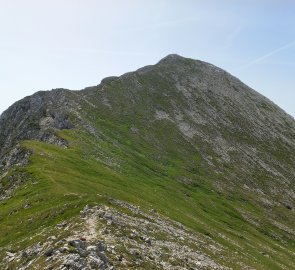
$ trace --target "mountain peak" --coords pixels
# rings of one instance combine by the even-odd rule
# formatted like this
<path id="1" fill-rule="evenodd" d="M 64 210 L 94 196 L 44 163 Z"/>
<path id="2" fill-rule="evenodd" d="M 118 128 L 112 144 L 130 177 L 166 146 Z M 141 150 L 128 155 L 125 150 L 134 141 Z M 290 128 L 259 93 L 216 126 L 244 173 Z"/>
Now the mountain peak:
<path id="1" fill-rule="evenodd" d="M 294 248 L 295 170 L 295 121 L 273 103 L 218 67 L 205 62 L 170 54 L 156 64 L 116 77 L 105 78 L 100 85 L 76 91 L 58 89 L 46 92 L 40 92 L 11 106 L 0 118 L 0 269 L 63 269 L 67 267 L 78 269 L 117 268 L 156 269 L 163 265 L 169 269 L 295 269 Z"/>
<path id="2" fill-rule="evenodd" d="M 161 59 L 163 60 L 167 59 L 168 60 L 176 60 L 179 59 L 177 60 L 181 59 L 185 59 L 185 57 L 181 56 L 182 55 L 171 53 L 173 54 L 169 54 L 163 58 Z"/>
<path id="3" fill-rule="evenodd" d="M 186 59 L 189 59 L 187 58 L 186 58 L 177 54 L 168 54 L 168 55 L 161 59 L 158 63 L 170 63 L 182 61 Z"/>
<path id="4" fill-rule="evenodd" d="M 166 67 L 176 68 L 177 70 L 177 66 L 185 66 L 189 68 L 192 68 L 191 71 L 196 70 L 201 70 L 208 75 L 209 75 L 213 72 L 228 74 L 230 74 L 229 73 L 222 69 L 210 63 L 195 59 L 181 56 L 182 55 L 174 54 L 170 54 L 158 61 L 157 65 L 162 66 L 162 65 Z M 180 70 L 176 71 L 179 72 Z"/>

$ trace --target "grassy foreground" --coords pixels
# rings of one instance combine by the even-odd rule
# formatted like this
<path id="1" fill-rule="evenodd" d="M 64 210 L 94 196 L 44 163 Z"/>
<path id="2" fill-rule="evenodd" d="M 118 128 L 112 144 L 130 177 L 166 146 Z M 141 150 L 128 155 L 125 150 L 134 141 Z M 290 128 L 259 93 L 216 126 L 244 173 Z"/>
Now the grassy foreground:
<path id="1" fill-rule="evenodd" d="M 201 234 L 212 239 L 224 247 L 223 255 L 217 257 L 206 247 L 202 247 L 212 258 L 223 265 L 237 269 L 244 269 L 245 264 L 254 269 L 295 269 L 294 255 L 295 249 L 295 243 L 289 238 L 287 233 L 273 226 L 265 217 L 264 210 L 238 192 L 230 196 L 226 196 L 218 193 L 212 188 L 211 184 L 216 175 L 208 170 L 196 151 L 185 151 L 191 155 L 181 160 L 181 153 L 169 152 L 165 153 L 162 164 L 152 157 L 160 153 L 140 140 L 136 140 L 132 134 L 127 135 L 125 126 L 110 127 L 105 123 L 105 134 L 111 135 L 112 140 L 97 138 L 81 131 L 63 131 L 60 135 L 70 142 L 70 147 L 66 149 L 36 141 L 25 141 L 22 146 L 29 149 L 33 152 L 30 161 L 30 165 L 24 169 L 14 169 L 13 174 L 25 174 L 27 179 L 26 183 L 16 191 L 13 197 L 1 203 L 0 208 L 0 236 L 1 258 L 5 255 L 4 251 L 22 249 L 37 239 L 42 240 L 42 231 L 52 228 L 56 224 L 75 216 L 86 204 L 97 203 L 107 204 L 110 197 L 126 201 L 146 209 L 153 209 L 170 218 L 180 222 Z M 165 127 L 163 127 L 163 136 L 170 136 L 167 144 L 177 138 L 178 134 L 164 134 Z M 178 179 L 188 179 L 193 177 L 198 180 L 195 184 L 188 184 Z M 194 160 L 195 170 L 184 169 L 192 165 L 190 160 Z M 252 218 L 247 221 L 241 213 L 246 213 Z M 183 149 L 190 148 L 184 142 Z M 258 220 L 256 224 L 250 220 Z M 164 147 L 169 150 L 169 144 Z M 161 129 L 159 125 L 159 134 Z"/>

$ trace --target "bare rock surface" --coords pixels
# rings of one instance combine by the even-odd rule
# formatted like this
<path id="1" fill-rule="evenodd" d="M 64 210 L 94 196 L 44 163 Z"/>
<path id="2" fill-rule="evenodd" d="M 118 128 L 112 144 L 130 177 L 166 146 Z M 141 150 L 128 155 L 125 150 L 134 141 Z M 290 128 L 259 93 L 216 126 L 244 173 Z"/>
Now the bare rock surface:
<path id="1" fill-rule="evenodd" d="M 215 255 L 222 254 L 222 247 L 211 239 L 196 234 L 179 223 L 168 219 L 152 211 L 148 213 L 135 206 L 122 201 L 111 199 L 112 206 L 99 205 L 90 207 L 86 206 L 82 212 L 79 220 L 71 221 L 56 226 L 57 230 L 55 235 L 49 235 L 46 242 L 34 245 L 13 253 L 7 251 L 6 256 L 2 264 L 3 269 L 10 269 L 10 264 L 18 262 L 18 270 L 34 269 L 41 261 L 45 261 L 46 269 L 72 270 L 109 269 L 165 269 L 169 270 L 188 269 L 228 269 L 220 265 L 204 253 L 203 249 L 211 246 L 212 251 Z M 61 238 L 64 233 L 68 234 L 66 238 Z"/>

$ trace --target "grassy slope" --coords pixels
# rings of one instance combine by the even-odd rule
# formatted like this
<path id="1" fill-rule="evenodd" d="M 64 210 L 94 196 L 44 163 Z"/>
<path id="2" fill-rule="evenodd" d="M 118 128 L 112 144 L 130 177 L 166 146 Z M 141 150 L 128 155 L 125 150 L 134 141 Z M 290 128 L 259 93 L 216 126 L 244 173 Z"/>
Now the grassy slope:
<path id="1" fill-rule="evenodd" d="M 78 131 L 64 131 L 61 135 L 70 141 L 71 145 L 69 149 L 62 149 L 58 147 L 35 141 L 26 141 L 23 145 L 33 150 L 30 165 L 26 171 L 30 179 L 24 188 L 18 190 L 13 198 L 1 204 L 0 241 L 0 247 L 27 239 L 13 248 L 22 247 L 37 239 L 26 238 L 47 227 L 77 214 L 87 203 L 96 202 L 106 202 L 106 198 L 110 196 L 147 208 L 153 208 L 173 219 L 177 220 L 197 231 L 212 238 L 226 247 L 223 256 L 214 259 L 225 265 L 238 269 L 243 269 L 240 262 L 258 269 L 281 269 L 282 264 L 288 269 L 294 268 L 294 259 L 291 252 L 295 250 L 295 244 L 281 231 L 276 228 L 272 228 L 264 218 L 264 214 L 260 208 L 236 194 L 228 198 L 216 193 L 210 186 L 210 182 L 216 176 L 207 173 L 205 166 L 196 152 L 190 151 L 191 155 L 184 160 L 179 157 L 180 153 L 174 152 L 166 153 L 163 164 L 155 161 L 152 157 L 157 151 L 151 148 L 141 140 L 136 140 L 135 135 L 127 132 L 125 126 L 114 126 L 109 123 L 98 123 L 106 135 L 112 135 L 110 141 L 108 136 L 98 139 L 86 133 Z M 262 222 L 263 226 L 255 227 L 242 218 L 236 208 L 243 209 Z M 185 185 L 175 179 L 180 175 L 190 177 L 197 177 L 200 184 L 192 186 Z M 97 160 L 107 155 L 117 157 L 120 166 L 111 165 L 107 166 Z M 158 124 L 159 132 L 167 138 L 167 144 L 178 138 L 178 134 L 165 134 L 168 129 Z M 183 168 L 188 166 L 185 160 L 195 160 L 196 169 L 192 172 Z M 277 239 L 273 237 L 274 233 L 281 236 Z M 210 253 L 209 249 L 203 247 L 204 251 Z M 183 144 L 184 149 L 190 145 Z M 171 149 L 166 144 L 165 149 Z"/>
<path id="2" fill-rule="evenodd" d="M 53 225 L 76 215 L 87 203 L 108 203 L 108 196 L 121 199 L 148 209 L 152 208 L 173 219 L 179 221 L 196 231 L 217 241 L 225 247 L 222 256 L 215 256 L 207 246 L 201 247 L 218 262 L 237 269 L 246 269 L 241 263 L 256 269 L 295 269 L 295 261 L 294 257 L 295 247 L 294 236 L 273 226 L 269 220 L 273 217 L 292 227 L 295 221 L 290 210 L 280 206 L 267 210 L 257 203 L 257 195 L 250 192 L 246 194 L 237 187 L 234 194 L 222 194 L 215 191 L 212 185 L 217 179 L 227 184 L 227 180 L 236 183 L 231 176 L 239 172 L 239 157 L 226 167 L 223 174 L 216 174 L 189 141 L 185 140 L 177 127 L 171 122 L 153 120 L 155 110 L 164 110 L 172 114 L 174 110 L 167 97 L 177 100 L 178 107 L 185 108 L 183 97 L 171 86 L 171 82 L 159 77 L 157 72 L 135 77 L 135 83 L 130 78 L 113 82 L 107 86 L 108 99 L 113 103 L 110 109 L 98 103 L 90 107 L 88 103 L 99 99 L 99 92 L 87 102 L 76 101 L 81 106 L 82 118 L 98 131 L 99 137 L 80 130 L 63 131 L 60 135 L 70 142 L 70 147 L 65 149 L 35 141 L 26 141 L 22 145 L 34 151 L 27 169 L 15 169 L 14 174 L 25 174 L 28 180 L 24 186 L 16 192 L 12 198 L 0 203 L 0 248 L 19 249 L 43 239 L 42 231 L 53 227 Z M 288 152 L 273 151 L 272 156 L 288 161 Z M 232 138 L 259 147 L 263 147 L 256 141 L 252 141 L 248 138 Z M 256 177 L 259 171 L 253 171 L 254 180 L 267 181 L 264 171 L 260 179 Z M 261 152 L 267 152 L 272 148 L 267 141 L 265 149 L 261 148 Z M 205 151 L 209 154 L 216 155 L 209 144 Z M 240 136 L 223 130 L 225 136 Z M 138 128 L 139 132 L 131 132 L 132 127 Z M 208 133 L 215 132 L 212 126 Z M 4 253 L 0 251 L 0 260 Z"/>

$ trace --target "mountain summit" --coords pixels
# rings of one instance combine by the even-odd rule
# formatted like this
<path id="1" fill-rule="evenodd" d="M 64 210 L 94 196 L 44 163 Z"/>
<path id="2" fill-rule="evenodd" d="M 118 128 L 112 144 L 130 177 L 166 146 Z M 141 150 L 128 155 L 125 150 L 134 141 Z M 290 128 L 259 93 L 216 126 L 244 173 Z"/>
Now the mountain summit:
<path id="1" fill-rule="evenodd" d="M 166 57 L 154 65 L 144 67 L 117 77 L 104 78 L 99 85 L 76 91 L 61 89 L 39 92 L 16 103 L 0 116 L 0 195 L 1 199 L 0 210 L 0 264 L 3 269 L 294 269 L 295 235 L 294 201 L 295 197 L 295 120 L 273 103 L 225 71 L 211 64 L 186 58 L 173 54 Z"/>

